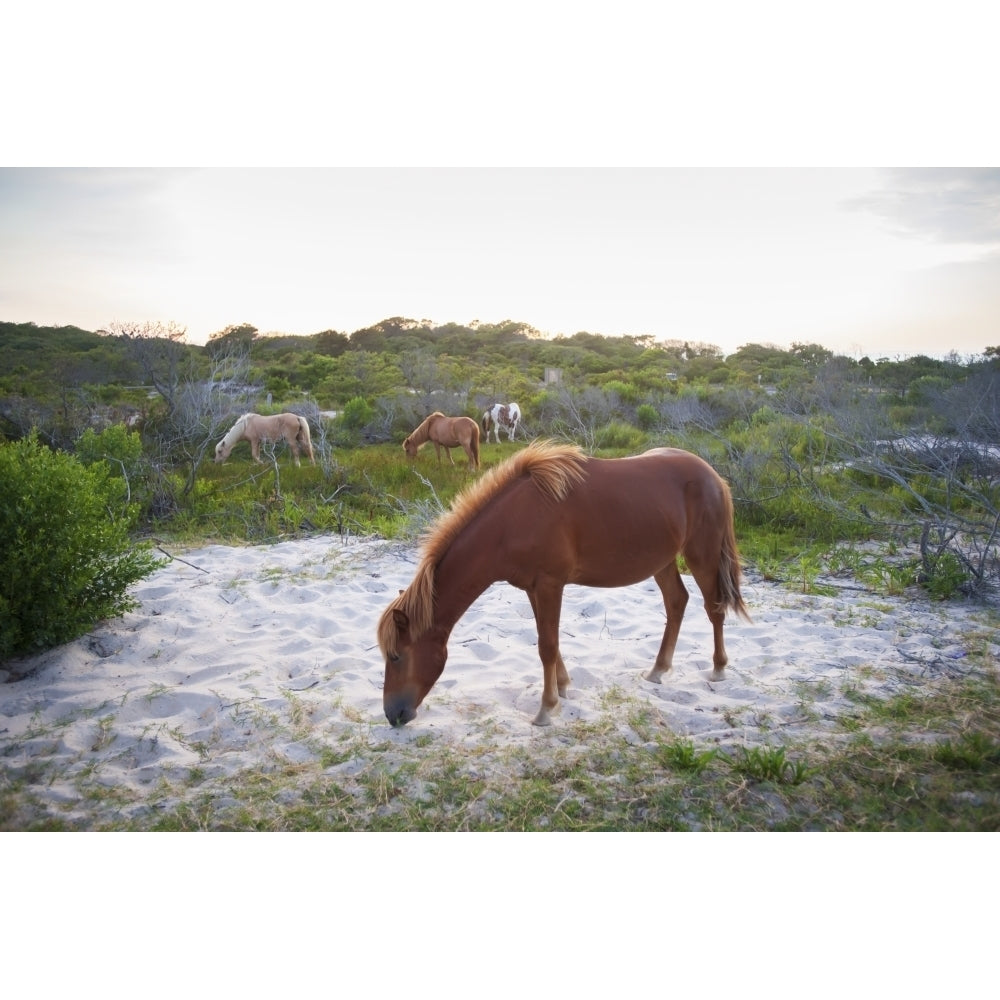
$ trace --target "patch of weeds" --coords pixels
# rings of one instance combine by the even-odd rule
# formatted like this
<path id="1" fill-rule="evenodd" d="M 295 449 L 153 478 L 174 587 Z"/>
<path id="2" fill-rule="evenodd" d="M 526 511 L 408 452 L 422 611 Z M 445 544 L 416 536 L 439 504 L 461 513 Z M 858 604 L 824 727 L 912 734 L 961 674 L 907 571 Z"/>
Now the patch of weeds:
<path id="1" fill-rule="evenodd" d="M 742 706 L 737 708 L 729 707 L 723 708 L 721 714 L 727 725 L 734 729 L 739 728 L 742 724 L 742 718 L 752 711 L 751 706 Z"/>
<path id="2" fill-rule="evenodd" d="M 621 707 L 632 700 L 620 685 L 613 684 L 599 691 L 598 698 L 598 704 L 601 709 L 606 711 Z"/>
<path id="3" fill-rule="evenodd" d="M 939 600 L 948 600 L 960 593 L 968 586 L 970 575 L 965 567 L 955 554 L 949 551 L 943 551 L 934 560 L 929 560 L 919 575 L 919 581 L 933 598 Z"/>
<path id="4" fill-rule="evenodd" d="M 289 708 L 289 723 L 292 728 L 296 730 L 302 728 L 310 711 L 305 706 L 301 698 L 289 690 L 283 688 L 282 693 L 288 702 Z"/>
<path id="5" fill-rule="evenodd" d="M 704 750 L 699 750 L 691 740 L 677 740 L 672 742 L 659 745 L 656 752 L 656 760 L 663 766 L 670 769 L 699 774 L 705 770 L 718 754 L 718 749 Z"/>
<path id="6" fill-rule="evenodd" d="M 647 703 L 640 701 L 635 701 L 630 704 L 626 717 L 626 722 L 630 727 L 642 740 L 647 741 L 654 739 L 667 727 L 660 713 L 656 711 Z"/>
<path id="7" fill-rule="evenodd" d="M 800 555 L 797 570 L 797 578 L 800 584 L 801 594 L 815 594 L 825 596 L 832 596 L 836 594 L 836 588 L 829 585 L 818 584 L 817 579 L 822 568 L 822 564 L 819 556 L 814 554 Z"/>
<path id="8" fill-rule="evenodd" d="M 833 692 L 833 687 L 829 680 L 822 678 L 815 681 L 801 681 L 796 683 L 794 688 L 798 699 L 797 708 L 805 719 L 814 721 L 820 716 L 814 705 L 816 700 L 825 700 L 830 698 Z"/>
<path id="9" fill-rule="evenodd" d="M 900 596 L 916 582 L 916 569 L 912 563 L 901 563 L 897 561 L 888 561 L 878 557 L 862 568 L 858 574 L 859 582 L 876 592 L 890 596 Z"/>
<path id="10" fill-rule="evenodd" d="M 947 740 L 933 750 L 933 759 L 947 767 L 956 770 L 983 771 L 1000 763 L 1000 744 L 981 731 L 974 731 L 961 734 L 957 741 Z"/>
<path id="11" fill-rule="evenodd" d="M 740 748 L 732 765 L 738 773 L 756 781 L 769 781 L 781 784 L 798 785 L 816 773 L 816 769 L 810 768 L 801 760 L 788 760 L 784 746 L 777 747 L 756 747 L 751 750 Z"/>
<path id="12" fill-rule="evenodd" d="M 837 545 L 827 554 L 827 564 L 830 573 L 834 575 L 846 574 L 856 578 L 864 562 L 864 554 L 854 546 L 843 546 Z"/>
<path id="13" fill-rule="evenodd" d="M 115 735 L 112 731 L 112 726 L 115 720 L 115 716 L 109 715 L 98 718 L 98 730 L 95 739 L 90 748 L 92 752 L 97 752 L 107 747 L 115 739 Z"/>
<path id="14" fill-rule="evenodd" d="M 144 698 L 150 705 L 155 698 L 164 696 L 170 694 L 172 689 L 169 687 L 161 683 L 156 683 L 145 693 Z"/>

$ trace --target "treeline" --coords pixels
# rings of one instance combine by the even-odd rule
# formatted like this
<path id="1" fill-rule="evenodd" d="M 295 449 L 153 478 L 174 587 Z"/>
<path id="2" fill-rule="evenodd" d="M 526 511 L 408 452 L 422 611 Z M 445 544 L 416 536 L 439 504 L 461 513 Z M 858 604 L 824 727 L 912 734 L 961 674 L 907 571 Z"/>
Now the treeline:
<path id="1" fill-rule="evenodd" d="M 995 366 L 1000 348 L 988 346 L 978 358 L 963 359 L 954 353 L 942 359 L 920 355 L 904 358 L 850 358 L 813 343 L 795 343 L 789 348 L 750 342 L 727 356 L 715 345 L 679 340 L 656 341 L 652 336 L 607 336 L 585 332 L 547 339 L 525 322 L 432 325 L 428 322 L 395 317 L 348 334 L 329 329 L 310 335 L 262 335 L 252 324 L 235 324 L 213 335 L 205 346 L 186 343 L 179 328 L 154 324 L 114 324 L 106 331 L 87 331 L 74 327 L 39 327 L 32 323 L 0 323 L 0 396 L 54 402 L 87 389 L 103 404 L 141 402 L 140 388 L 149 385 L 148 350 L 135 350 L 138 343 L 161 340 L 177 347 L 173 364 L 209 375 L 219 355 L 238 353 L 248 358 L 251 382 L 275 400 L 309 395 L 322 409 L 339 410 L 358 397 L 373 400 L 404 387 L 419 393 L 452 392 L 478 406 L 481 399 L 532 399 L 546 383 L 546 376 L 574 388 L 610 389 L 632 401 L 653 403 L 686 387 L 765 387 L 783 392 L 824 377 L 904 399 L 927 395 Z"/>

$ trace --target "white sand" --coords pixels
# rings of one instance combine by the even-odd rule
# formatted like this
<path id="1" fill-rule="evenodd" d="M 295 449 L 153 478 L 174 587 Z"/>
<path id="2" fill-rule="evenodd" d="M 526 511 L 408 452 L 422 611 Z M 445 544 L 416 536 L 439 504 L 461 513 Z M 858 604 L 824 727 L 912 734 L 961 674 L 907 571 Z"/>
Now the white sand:
<path id="1" fill-rule="evenodd" d="M 165 779 L 180 797 L 192 770 L 224 792 L 227 777 L 275 761 L 316 761 L 323 746 L 342 746 L 346 739 L 408 745 L 430 732 L 459 746 L 490 738 L 538 747 L 572 737 L 572 722 L 600 719 L 615 702 L 650 706 L 668 731 L 712 746 L 774 743 L 810 735 L 844 738 L 836 718 L 853 708 L 850 690 L 886 695 L 970 671 L 966 635 L 989 631 L 985 614 L 972 605 L 936 604 L 913 595 L 890 601 L 844 583 L 837 597 L 808 596 L 750 578 L 743 591 L 754 622 L 727 620 L 728 680 L 710 682 L 711 630 L 694 582 L 670 680 L 658 686 L 641 679 L 655 656 L 663 629 L 663 604 L 653 581 L 616 591 L 567 587 L 562 618 L 562 651 L 574 683 L 552 728 L 531 726 L 542 693 L 535 629 L 526 595 L 505 584 L 494 585 L 476 601 L 452 633 L 447 668 L 410 725 L 396 731 L 387 725 L 381 703 L 383 668 L 374 634 L 384 606 L 413 578 L 417 549 L 385 541 L 323 537 L 259 547 L 212 546 L 184 553 L 133 590 L 141 606 L 72 643 L 16 666 L 31 673 L 0 685 L 0 763 L 7 775 L 41 774 L 33 795 L 68 822 L 87 823 L 86 789 L 94 783 L 130 792 L 120 814 L 127 819 Z M 615 715 L 627 739 L 638 742 L 623 710 Z M 361 759 L 336 766 L 341 779 L 365 764 Z"/>

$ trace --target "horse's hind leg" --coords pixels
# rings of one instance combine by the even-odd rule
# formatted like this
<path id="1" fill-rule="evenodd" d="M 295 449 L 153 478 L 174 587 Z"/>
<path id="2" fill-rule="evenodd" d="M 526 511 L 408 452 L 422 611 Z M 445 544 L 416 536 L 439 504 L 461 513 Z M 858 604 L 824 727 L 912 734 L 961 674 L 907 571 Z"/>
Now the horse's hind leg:
<path id="1" fill-rule="evenodd" d="M 710 568 L 693 562 L 692 558 L 686 555 L 687 562 L 703 597 L 704 608 L 713 628 L 713 671 L 710 678 L 716 681 L 725 680 L 725 668 L 728 662 L 724 641 L 725 608 L 720 606 L 720 593 L 718 581 L 718 561 L 712 562 Z"/>
<path id="2" fill-rule="evenodd" d="M 681 577 L 675 561 L 655 575 L 654 578 L 662 593 L 667 619 L 662 641 L 652 669 L 644 678 L 654 683 L 662 683 L 662 676 L 671 671 L 673 656 L 689 595 Z"/>

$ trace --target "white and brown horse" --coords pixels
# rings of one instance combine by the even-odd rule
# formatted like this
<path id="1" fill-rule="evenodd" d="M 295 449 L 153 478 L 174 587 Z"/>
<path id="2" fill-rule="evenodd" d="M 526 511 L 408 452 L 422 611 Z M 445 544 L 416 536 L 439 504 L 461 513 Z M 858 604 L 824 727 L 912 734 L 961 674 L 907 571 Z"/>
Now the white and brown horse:
<path id="1" fill-rule="evenodd" d="M 495 435 L 498 444 L 500 428 L 506 430 L 508 435 L 508 441 L 513 441 L 521 415 L 520 408 L 516 402 L 505 404 L 496 403 L 483 414 L 482 423 L 488 443 L 491 430 Z"/>
<path id="2" fill-rule="evenodd" d="M 229 456 L 236 444 L 243 440 L 250 442 L 252 458 L 256 462 L 260 462 L 260 446 L 262 442 L 276 442 L 284 440 L 292 451 L 295 466 L 300 466 L 300 450 L 304 450 L 314 466 L 315 462 L 308 422 L 304 417 L 289 412 L 268 416 L 250 413 L 242 415 L 215 448 L 215 463 L 224 462 Z"/>

